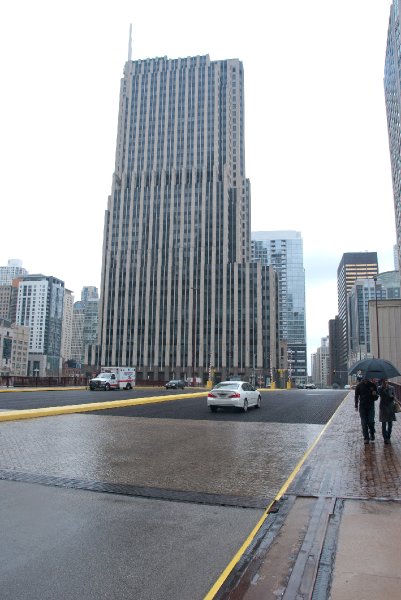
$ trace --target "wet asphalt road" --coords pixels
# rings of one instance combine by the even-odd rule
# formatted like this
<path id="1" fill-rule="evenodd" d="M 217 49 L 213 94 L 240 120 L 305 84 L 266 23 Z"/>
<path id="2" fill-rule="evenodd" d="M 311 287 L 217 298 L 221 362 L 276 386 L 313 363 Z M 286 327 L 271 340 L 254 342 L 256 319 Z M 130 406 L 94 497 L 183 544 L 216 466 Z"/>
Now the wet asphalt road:
<path id="1" fill-rule="evenodd" d="M 330 418 L 344 396 L 346 392 L 333 390 L 295 390 L 262 391 L 262 405 L 261 410 L 250 409 L 246 414 L 234 408 L 226 408 L 213 414 L 209 410 L 206 405 L 206 398 L 203 396 L 159 404 L 111 409 L 94 413 L 104 416 L 114 416 L 202 420 L 209 419 L 217 422 L 224 421 L 267 422 L 325 424 Z M 7 394 L 0 394 L 0 410 L 17 410 L 97 402 L 104 402 L 154 396 L 179 395 L 183 392 L 160 389 L 143 389 L 110 392 L 68 391 L 46 392 L 15 392 Z M 193 393 L 188 387 L 184 393 Z"/>
<path id="2" fill-rule="evenodd" d="M 0 423 L 0 527 L 6 552 L 0 563 L 1 596 L 6 600 L 43 600 L 56 598 L 90 600 L 95 598 L 149 600 L 201 600 L 263 514 L 263 508 L 271 501 L 345 395 L 344 391 L 293 390 L 264 392 L 262 408 L 244 413 L 229 409 L 213 414 L 207 410 L 205 396 L 152 405 Z M 134 397 L 132 392 L 91 393 L 74 391 L 50 393 L 0 394 L 2 408 L 25 408 L 29 405 L 50 406 L 83 402 Z M 144 390 L 135 390 L 135 395 L 145 396 Z M 156 390 L 146 390 L 147 395 L 154 396 Z"/>

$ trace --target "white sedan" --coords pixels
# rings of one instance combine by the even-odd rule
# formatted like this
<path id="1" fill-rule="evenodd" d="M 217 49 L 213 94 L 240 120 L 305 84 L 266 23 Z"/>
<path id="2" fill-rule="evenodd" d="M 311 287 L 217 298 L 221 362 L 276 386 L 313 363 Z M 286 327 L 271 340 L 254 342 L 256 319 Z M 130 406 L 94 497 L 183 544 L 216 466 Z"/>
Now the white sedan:
<path id="1" fill-rule="evenodd" d="M 216 412 L 219 407 L 221 408 L 231 406 L 241 408 L 245 413 L 251 405 L 256 407 L 254 408 L 260 408 L 261 404 L 261 397 L 260 392 L 247 382 L 243 381 L 225 381 L 218 384 L 208 393 L 207 404 L 212 412 Z"/>

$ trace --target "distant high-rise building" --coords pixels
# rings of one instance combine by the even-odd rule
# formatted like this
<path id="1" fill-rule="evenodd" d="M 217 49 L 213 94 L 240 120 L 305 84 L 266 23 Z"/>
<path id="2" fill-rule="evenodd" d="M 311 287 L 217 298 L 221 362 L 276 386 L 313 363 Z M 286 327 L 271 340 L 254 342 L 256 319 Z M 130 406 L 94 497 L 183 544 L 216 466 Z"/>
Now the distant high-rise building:
<path id="1" fill-rule="evenodd" d="M 26 269 L 22 267 L 22 261 L 17 259 L 9 259 L 7 266 L 0 266 L 0 285 L 11 285 L 13 279 L 24 276 L 28 273 Z"/>
<path id="2" fill-rule="evenodd" d="M 81 295 L 81 301 L 84 306 L 85 307 L 88 301 L 93 300 L 98 300 L 99 298 L 98 288 L 94 286 L 85 286 L 82 288 Z"/>
<path id="3" fill-rule="evenodd" d="M 38 274 L 25 276 L 19 284 L 18 293 L 16 321 L 18 325 L 24 325 L 30 327 L 28 375 L 42 376 L 53 375 L 58 376 L 61 372 L 61 347 L 63 312 L 64 294 L 64 282 L 54 277 Z"/>
<path id="4" fill-rule="evenodd" d="M 384 85 L 389 145 L 392 176 L 393 194 L 398 255 L 398 265 L 400 264 L 401 250 L 401 170 L 400 166 L 401 146 L 401 81 L 400 70 L 401 40 L 400 31 L 401 29 L 399 0 L 393 0 L 390 10 L 384 74 Z"/>
<path id="5" fill-rule="evenodd" d="M 98 339 L 98 322 L 99 298 L 92 298 L 87 300 L 85 306 L 85 312 L 83 332 L 83 338 L 84 346 L 96 344 Z"/>
<path id="6" fill-rule="evenodd" d="M 343 329 L 340 342 L 341 346 L 339 350 L 341 358 L 341 362 L 340 366 L 341 378 L 338 377 L 340 385 L 348 384 L 349 333 L 348 316 L 348 295 L 354 283 L 357 279 L 377 276 L 378 272 L 377 252 L 359 252 L 351 253 L 344 253 L 338 268 L 337 273 L 338 309 L 338 316 L 341 321 Z"/>
<path id="7" fill-rule="evenodd" d="M 303 263 L 303 242 L 300 231 L 258 231 L 251 233 L 252 240 L 251 251 L 252 260 L 267 265 L 271 265 L 278 275 L 279 321 L 279 331 L 280 339 L 287 342 L 288 351 L 292 374 L 291 377 L 295 383 L 306 383 L 307 377 L 307 365 L 305 299 L 305 273 Z"/>
<path id="8" fill-rule="evenodd" d="M 389 271 L 378 274 L 377 279 L 377 283 L 381 285 L 384 291 L 384 298 L 389 299 L 397 299 L 401 298 L 401 288 L 399 274 L 398 269 L 393 271 Z"/>
<path id="9" fill-rule="evenodd" d="M 73 308 L 74 298 L 71 290 L 65 289 L 63 312 L 62 342 L 61 347 L 61 354 L 63 363 L 71 358 L 71 350 L 72 328 Z"/>
<path id="10" fill-rule="evenodd" d="M 81 299 L 74 303 L 72 314 L 72 328 L 71 349 L 69 359 L 73 361 L 77 365 L 81 365 L 86 362 L 85 357 L 87 353 L 85 348 L 89 345 L 96 345 L 98 340 L 98 316 L 99 306 L 98 289 L 94 286 L 83 286 L 81 293 Z"/>
<path id="11" fill-rule="evenodd" d="M 343 367 L 342 346 L 343 327 L 342 320 L 337 316 L 329 321 L 329 362 L 328 385 L 333 386 L 346 385 L 342 382 L 347 379 L 347 373 L 342 372 Z"/>
<path id="12" fill-rule="evenodd" d="M 138 379 L 159 379 L 199 376 L 204 380 L 211 376 L 222 378 L 237 374 L 251 378 L 268 374 L 277 361 L 277 334 L 275 277 L 273 270 L 260 264 L 250 264 L 250 185 L 245 173 L 244 83 L 243 64 L 238 59 L 213 61 L 206 55 L 171 60 L 166 57 L 126 62 L 121 83 L 115 165 L 112 188 L 105 217 L 99 326 L 102 365 L 136 365 Z"/>
<path id="13" fill-rule="evenodd" d="M 325 388 L 329 385 L 329 341 L 328 337 L 321 338 L 321 346 L 317 348 L 316 353 L 312 355 L 312 380 L 318 387 Z"/>
<path id="14" fill-rule="evenodd" d="M 85 316 L 85 310 L 82 305 L 82 301 L 78 301 L 73 304 L 72 327 L 70 359 L 70 360 L 74 361 L 75 365 L 80 367 L 81 366 L 84 349 L 84 342 L 83 335 Z"/>
<path id="15" fill-rule="evenodd" d="M 369 315 L 369 300 L 384 299 L 387 297 L 386 290 L 377 277 L 376 283 L 373 278 L 363 278 L 355 280 L 348 294 L 347 303 L 348 301 L 348 364 L 349 366 L 359 360 L 372 357 Z"/>

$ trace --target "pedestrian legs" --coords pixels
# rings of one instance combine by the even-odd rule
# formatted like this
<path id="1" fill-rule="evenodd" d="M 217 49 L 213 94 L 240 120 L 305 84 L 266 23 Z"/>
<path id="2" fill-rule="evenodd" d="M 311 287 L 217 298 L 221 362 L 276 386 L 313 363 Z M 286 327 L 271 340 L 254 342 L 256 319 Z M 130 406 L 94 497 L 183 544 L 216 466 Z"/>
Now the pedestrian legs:
<path id="1" fill-rule="evenodd" d="M 364 406 L 360 405 L 359 409 L 361 421 L 362 431 L 365 443 L 369 443 L 369 437 L 373 442 L 375 438 L 375 424 L 374 420 L 375 416 L 375 409 L 374 405 L 368 406 Z"/>
<path id="2" fill-rule="evenodd" d="M 390 439 L 392 431 L 392 421 L 386 421 L 382 422 L 382 432 L 385 443 L 388 443 Z"/>

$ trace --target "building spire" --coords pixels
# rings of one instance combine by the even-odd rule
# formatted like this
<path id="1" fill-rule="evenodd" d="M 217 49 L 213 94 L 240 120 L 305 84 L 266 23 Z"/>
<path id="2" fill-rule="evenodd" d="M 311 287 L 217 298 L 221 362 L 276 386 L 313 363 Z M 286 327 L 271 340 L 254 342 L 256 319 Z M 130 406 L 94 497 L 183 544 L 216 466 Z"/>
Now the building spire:
<path id="1" fill-rule="evenodd" d="M 132 59 L 132 23 L 130 24 L 129 33 L 129 37 L 128 54 L 128 61 L 131 61 Z"/>

